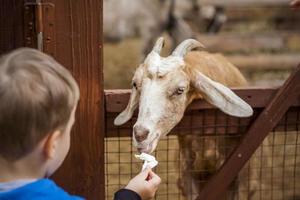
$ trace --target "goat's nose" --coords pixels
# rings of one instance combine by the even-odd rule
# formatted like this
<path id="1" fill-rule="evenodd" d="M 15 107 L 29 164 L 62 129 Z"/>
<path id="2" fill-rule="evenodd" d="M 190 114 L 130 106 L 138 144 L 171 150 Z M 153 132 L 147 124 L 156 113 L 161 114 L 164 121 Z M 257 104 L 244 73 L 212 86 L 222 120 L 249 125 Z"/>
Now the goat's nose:
<path id="1" fill-rule="evenodd" d="M 133 128 L 134 136 L 137 142 L 141 142 L 145 140 L 148 136 L 149 134 L 149 129 L 143 127 L 143 126 L 138 125 Z"/>

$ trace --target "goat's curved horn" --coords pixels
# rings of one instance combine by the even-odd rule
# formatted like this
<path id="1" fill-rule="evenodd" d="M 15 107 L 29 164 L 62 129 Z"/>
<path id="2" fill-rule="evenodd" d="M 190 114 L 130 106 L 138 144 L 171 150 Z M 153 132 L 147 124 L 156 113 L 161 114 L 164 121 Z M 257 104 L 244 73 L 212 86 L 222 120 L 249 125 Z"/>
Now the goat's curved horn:
<path id="1" fill-rule="evenodd" d="M 190 51 L 195 48 L 200 47 L 205 48 L 205 46 L 201 43 L 198 41 L 194 39 L 187 39 L 185 40 L 179 44 L 175 50 L 173 51 L 172 55 L 175 56 L 183 57 Z"/>
<path id="2" fill-rule="evenodd" d="M 153 51 L 157 53 L 158 54 L 160 54 L 161 51 L 163 46 L 164 46 L 164 39 L 165 38 L 162 37 L 158 38 L 152 50 Z"/>

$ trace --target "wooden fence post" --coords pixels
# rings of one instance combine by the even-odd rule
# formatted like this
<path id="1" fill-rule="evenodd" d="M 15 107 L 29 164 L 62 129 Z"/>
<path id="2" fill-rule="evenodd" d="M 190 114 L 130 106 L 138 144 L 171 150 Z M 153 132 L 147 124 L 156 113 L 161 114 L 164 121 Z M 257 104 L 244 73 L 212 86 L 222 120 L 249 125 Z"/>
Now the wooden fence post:
<path id="1" fill-rule="evenodd" d="M 70 0 L 42 0 L 42 20 L 43 51 L 52 55 L 72 73 L 79 85 L 81 94 L 76 116 L 76 120 L 71 137 L 71 148 L 68 156 L 60 169 L 55 173 L 53 177 L 56 182 L 71 193 L 80 195 L 87 199 L 105 199 L 104 152 L 104 115 L 103 80 L 103 63 L 102 22 L 102 0 L 80 0 L 76 1 Z"/>
<path id="2" fill-rule="evenodd" d="M 250 158 L 268 134 L 274 128 L 281 118 L 292 104 L 299 98 L 300 92 L 300 63 L 295 71 L 291 75 L 285 83 L 279 90 L 268 106 L 267 106 L 253 123 L 247 132 L 244 136 L 239 144 L 226 161 L 220 169 L 205 186 L 196 200 L 218 200 L 223 195 L 230 184 L 238 174 L 242 168 Z"/>

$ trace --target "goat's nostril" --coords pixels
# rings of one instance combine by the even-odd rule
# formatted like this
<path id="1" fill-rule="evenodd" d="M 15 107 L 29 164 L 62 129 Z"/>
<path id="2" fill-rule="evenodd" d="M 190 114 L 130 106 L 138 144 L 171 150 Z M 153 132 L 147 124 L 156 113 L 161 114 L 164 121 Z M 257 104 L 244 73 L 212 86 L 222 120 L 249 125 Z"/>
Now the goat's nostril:
<path id="1" fill-rule="evenodd" d="M 140 142 L 144 141 L 147 137 L 148 136 L 144 134 L 142 135 L 136 135 L 135 137 L 138 142 Z"/>
<path id="2" fill-rule="evenodd" d="M 143 127 L 139 126 L 135 126 L 134 129 L 134 136 L 137 141 L 137 142 L 141 142 L 147 139 L 147 138 L 149 134 L 149 129 L 147 129 Z"/>

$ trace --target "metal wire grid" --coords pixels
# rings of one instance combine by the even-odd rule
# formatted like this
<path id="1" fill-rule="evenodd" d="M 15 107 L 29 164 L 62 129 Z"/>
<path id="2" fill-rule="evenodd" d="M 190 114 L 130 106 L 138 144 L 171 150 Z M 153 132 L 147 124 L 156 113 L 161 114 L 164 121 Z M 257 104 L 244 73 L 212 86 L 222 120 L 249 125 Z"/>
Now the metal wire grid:
<path id="1" fill-rule="evenodd" d="M 300 108 L 291 108 L 283 117 L 282 119 L 260 146 L 239 175 L 239 183 L 246 181 L 246 187 L 238 189 L 239 195 L 243 197 L 243 195 L 247 194 L 248 199 L 267 200 L 300 200 L 300 131 Z"/>
<path id="2" fill-rule="evenodd" d="M 154 154 L 159 162 L 159 166 L 155 170 L 163 180 L 155 199 L 163 200 L 166 199 L 194 199 L 199 192 L 196 188 L 201 188 L 225 160 L 226 158 L 238 143 L 242 135 L 261 110 L 256 110 L 255 115 L 250 119 L 241 119 L 230 117 L 216 110 L 196 110 L 187 112 L 181 123 L 174 129 L 170 135 L 160 141 L 157 149 Z M 300 140 L 299 138 L 300 108 L 291 108 L 286 114 L 274 130 L 269 135 L 249 161 L 229 189 L 225 199 L 255 199 L 259 200 L 263 199 L 274 200 L 281 199 L 294 200 L 299 199 L 300 189 L 300 166 Z M 142 163 L 133 156 L 137 153 L 131 143 L 131 129 L 135 121 L 135 118 L 127 124 L 119 128 L 112 125 L 112 121 L 116 115 L 107 113 L 107 121 L 105 145 L 105 167 L 106 189 L 106 199 L 112 199 L 114 192 L 127 184 L 129 180 L 141 170 Z"/>

